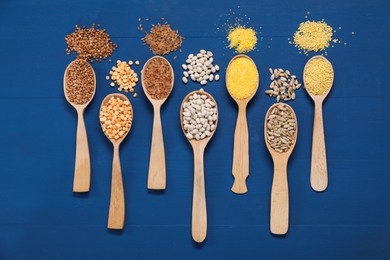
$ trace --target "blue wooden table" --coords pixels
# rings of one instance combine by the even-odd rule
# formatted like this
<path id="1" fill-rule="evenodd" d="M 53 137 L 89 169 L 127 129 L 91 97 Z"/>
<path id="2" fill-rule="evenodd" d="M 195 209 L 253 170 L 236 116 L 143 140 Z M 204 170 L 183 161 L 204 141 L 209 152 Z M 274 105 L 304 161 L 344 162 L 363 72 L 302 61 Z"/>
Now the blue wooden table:
<path id="1" fill-rule="evenodd" d="M 213 1 L 52 1 L 2 0 L 0 4 L 0 75 L 1 81 L 0 104 L 1 117 L 0 156 L 0 259 L 390 259 L 390 140 L 390 119 L 388 75 L 390 52 L 389 47 L 390 4 L 388 0 L 376 1 Z M 75 147 L 76 113 L 63 96 L 62 80 L 65 67 L 76 55 L 66 56 L 64 36 L 72 32 L 75 25 L 101 24 L 111 35 L 114 42 L 120 46 L 110 59 L 146 61 L 153 53 L 139 41 L 142 33 L 136 30 L 139 17 L 149 17 L 154 24 L 163 16 L 184 36 L 183 51 L 167 55 L 177 75 L 172 93 L 162 110 L 162 117 L 167 163 L 167 190 L 162 193 L 149 192 L 146 188 L 152 125 L 152 107 L 138 84 L 138 98 L 130 98 L 134 108 L 134 123 L 131 132 L 123 144 L 121 156 L 126 198 L 126 223 L 123 232 L 108 231 L 106 227 L 110 192 L 112 146 L 101 131 L 98 119 L 99 106 L 104 96 L 114 91 L 104 79 L 113 63 L 93 63 L 97 78 L 97 92 L 85 114 L 91 156 L 92 178 L 91 191 L 87 194 L 72 194 Z M 328 158 L 329 188 L 323 193 L 315 193 L 309 185 L 313 104 L 304 90 L 297 91 L 297 100 L 291 103 L 297 114 L 299 125 L 298 141 L 289 163 L 288 173 L 290 197 L 290 229 L 285 237 L 274 237 L 269 230 L 270 196 L 273 168 L 263 137 L 263 124 L 266 111 L 275 100 L 263 94 L 269 83 L 268 67 L 289 68 L 301 81 L 304 63 L 309 59 L 287 42 L 307 14 L 309 19 L 324 19 L 337 31 L 335 36 L 345 43 L 328 48 L 328 58 L 333 64 L 335 71 L 335 84 L 323 108 Z M 218 128 L 205 153 L 205 171 L 208 214 L 208 235 L 204 244 L 196 245 L 191 238 L 191 214 L 193 171 L 193 151 L 180 130 L 179 107 L 184 95 L 200 86 L 193 84 L 184 85 L 181 81 L 181 65 L 189 53 L 197 52 L 202 48 L 213 51 L 216 63 L 222 67 L 221 80 L 205 87 L 217 100 L 220 111 Z M 259 41 L 257 49 L 249 54 L 257 64 L 261 78 L 258 92 L 248 107 L 248 117 L 250 136 L 250 175 L 247 181 L 249 193 L 239 196 L 230 191 L 233 180 L 231 174 L 233 139 L 237 107 L 226 91 L 224 71 L 234 52 L 226 47 L 225 32 L 219 29 L 233 12 L 251 18 L 248 23 L 258 31 Z"/>

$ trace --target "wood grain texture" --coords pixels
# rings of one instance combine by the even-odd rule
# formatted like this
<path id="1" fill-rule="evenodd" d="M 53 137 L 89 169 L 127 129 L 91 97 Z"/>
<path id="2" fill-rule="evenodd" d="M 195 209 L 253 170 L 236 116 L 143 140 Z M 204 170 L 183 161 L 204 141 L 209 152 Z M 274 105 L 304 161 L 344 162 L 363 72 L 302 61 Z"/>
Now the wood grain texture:
<path id="1" fill-rule="evenodd" d="M 90 157 L 87 134 L 84 119 L 84 106 L 77 106 L 76 108 L 78 116 L 78 119 L 76 135 L 76 154 L 74 175 L 73 188 L 73 192 L 88 192 L 90 189 L 91 170 L 90 163 Z"/>
<path id="2" fill-rule="evenodd" d="M 194 159 L 194 177 L 193 192 L 192 215 L 192 236 L 194 240 L 199 243 L 203 242 L 205 240 L 207 233 L 207 220 L 206 197 L 205 191 L 204 170 L 204 150 L 207 143 L 204 140 L 195 142 L 192 146 L 193 147 Z"/>
<path id="3" fill-rule="evenodd" d="M 286 234 L 288 230 L 289 220 L 289 196 L 288 192 L 287 169 L 288 158 L 281 158 L 277 156 L 273 159 L 274 163 L 274 175 L 272 184 L 271 195 L 270 223 L 270 229 L 273 234 L 281 235 Z"/>
<path id="4" fill-rule="evenodd" d="M 89 150 L 88 139 L 84 119 L 84 111 L 89 104 L 92 100 L 95 95 L 96 89 L 96 75 L 94 70 L 90 64 L 85 61 L 88 67 L 92 70 L 93 74 L 94 82 L 95 86 L 93 90 L 93 93 L 90 99 L 87 103 L 78 105 L 71 102 L 67 94 L 66 90 L 67 86 L 66 75 L 68 70 L 75 60 L 70 62 L 65 71 L 63 79 L 63 87 L 64 95 L 67 101 L 76 109 L 77 113 L 78 121 L 77 119 L 76 142 L 75 165 L 74 173 L 73 192 L 87 192 L 90 190 L 91 168 L 90 155 Z"/>
<path id="5" fill-rule="evenodd" d="M 169 65 L 172 75 L 171 87 L 169 93 L 166 98 L 160 99 L 154 99 L 149 95 L 147 90 L 145 86 L 144 75 L 143 73 L 141 77 L 141 81 L 144 92 L 146 96 L 153 106 L 154 114 L 153 124 L 151 145 L 149 165 L 147 185 L 148 189 L 157 190 L 162 190 L 166 189 L 166 164 L 164 143 L 160 111 L 161 107 L 169 96 L 173 88 L 174 82 L 174 72 L 172 67 L 169 61 L 161 56 L 153 56 L 145 63 L 142 70 L 144 71 L 150 61 L 156 58 L 160 58 L 166 61 Z"/>
<path id="6" fill-rule="evenodd" d="M 328 95 L 332 88 L 334 79 L 334 72 L 332 64 L 326 58 L 321 55 L 316 55 L 309 59 L 306 64 L 304 68 L 303 79 L 305 83 L 305 71 L 308 64 L 314 59 L 323 59 L 331 64 L 333 74 L 329 88 L 325 94 L 321 95 L 316 95 L 312 93 L 306 88 L 308 94 L 314 102 L 314 120 L 313 127 L 312 148 L 311 163 L 310 180 L 311 186 L 315 191 L 319 192 L 326 191 L 328 184 L 328 175 L 326 153 L 325 137 L 324 133 L 323 114 L 322 110 L 323 102 Z"/>
<path id="7" fill-rule="evenodd" d="M 314 123 L 313 128 L 312 146 L 310 180 L 311 186 L 315 191 L 322 192 L 327 188 L 328 184 L 328 175 L 326 153 L 325 137 L 324 130 L 323 121 L 322 104 L 322 100 L 315 99 Z"/>
<path id="8" fill-rule="evenodd" d="M 246 113 L 247 101 L 238 100 L 238 114 L 234 137 L 233 163 L 232 168 L 232 173 L 234 177 L 234 182 L 231 190 L 235 193 L 239 194 L 243 194 L 247 192 L 246 180 L 249 175 L 249 137 Z"/>
<path id="9" fill-rule="evenodd" d="M 113 143 L 114 152 L 113 155 L 112 171 L 111 190 L 109 211 L 107 228 L 111 229 L 123 229 L 125 220 L 125 205 L 124 188 L 123 184 L 119 150 L 120 143 Z"/>
<path id="10" fill-rule="evenodd" d="M 386 137 L 390 130 L 389 89 L 387 80 L 390 33 L 389 1 L 333 0 L 315 2 L 306 0 L 272 2 L 219 0 L 215 1 L 131 1 L 20 0 L 16 1 L 0 1 L 1 69 L 0 109 L 3 113 L 0 139 L 1 191 L 0 201 L 1 205 L 0 259 L 133 259 L 142 260 L 175 258 L 188 260 L 211 259 L 388 259 L 390 254 L 390 188 L 390 139 Z M 288 41 L 301 23 L 307 20 L 324 20 L 337 31 L 332 35 L 343 42 L 326 50 L 335 70 L 335 83 L 323 106 L 329 185 L 325 193 L 318 194 L 310 187 L 310 167 L 314 110 L 312 100 L 301 89 L 296 91 L 297 100 L 289 102 L 296 112 L 299 122 L 298 140 L 288 164 L 288 174 L 290 214 L 288 235 L 276 238 L 270 234 L 269 225 L 273 164 L 262 138 L 263 119 L 268 108 L 275 100 L 263 94 L 269 82 L 267 68 L 277 66 L 288 69 L 300 79 L 304 64 L 313 54 L 303 55 Z M 166 155 L 167 189 L 163 194 L 150 192 L 146 190 L 149 161 L 153 111 L 139 84 L 135 87 L 138 97 L 127 94 L 134 108 L 135 123 L 120 148 L 126 207 L 125 230 L 119 233 L 106 230 L 111 181 L 112 145 L 101 132 L 97 119 L 100 103 L 107 94 L 117 92 L 105 79 L 117 59 L 138 59 L 143 63 L 153 55 L 147 46 L 142 45 L 143 32 L 137 31 L 139 16 L 146 31 L 163 17 L 184 37 L 182 54 L 178 51 L 166 56 L 177 75 L 174 89 L 161 111 Z M 178 113 L 181 101 L 188 92 L 200 88 L 197 83 L 181 83 L 182 64 L 190 53 L 198 52 L 200 48 L 211 50 L 215 55 L 214 63 L 219 65 L 221 80 L 207 83 L 205 89 L 215 97 L 220 113 L 218 129 L 205 150 L 204 159 L 208 220 L 207 239 L 199 246 L 191 237 L 191 218 L 193 175 L 193 153 L 181 130 Z M 91 188 L 88 194 L 72 193 L 75 161 L 76 111 L 62 97 L 62 75 L 65 68 L 77 55 L 66 55 L 64 36 L 73 32 L 76 24 L 90 27 L 93 23 L 101 25 L 119 47 L 106 61 L 92 63 L 97 79 L 97 88 L 95 96 L 84 112 L 91 159 Z M 248 24 L 257 31 L 258 41 L 256 50 L 248 53 L 258 65 L 263 82 L 246 110 L 250 137 L 250 175 L 247 181 L 249 193 L 238 197 L 230 191 L 233 182 L 232 171 L 233 139 L 237 113 L 236 106 L 224 87 L 224 71 L 235 51 L 225 47 L 227 32 L 215 29 L 226 21 L 231 8 L 238 15 L 238 7 L 251 19 Z M 138 73 L 142 66 L 131 66 Z M 357 127 L 351 122 L 364 122 Z"/>
<path id="11" fill-rule="evenodd" d="M 113 159 L 112 166 L 111 187 L 110 204 L 109 208 L 108 221 L 107 228 L 120 230 L 124 228 L 125 216 L 125 201 L 124 188 L 122 176 L 122 171 L 121 167 L 119 149 L 120 145 L 130 131 L 133 123 L 133 118 L 134 112 L 130 101 L 125 95 L 121 94 L 109 94 L 103 99 L 100 110 L 104 104 L 109 101 L 111 97 L 119 98 L 130 103 L 130 106 L 132 111 L 132 115 L 130 129 L 120 138 L 116 140 L 108 138 L 111 142 L 113 146 Z M 103 131 L 103 125 L 102 128 Z"/>
<path id="12" fill-rule="evenodd" d="M 240 54 L 233 57 L 230 61 L 226 70 L 226 86 L 230 96 L 234 99 L 238 106 L 238 114 L 234 136 L 233 160 L 232 167 L 232 174 L 234 178 L 234 182 L 231 189 L 234 193 L 238 194 L 242 194 L 247 193 L 247 189 L 246 180 L 249 175 L 249 135 L 247 119 L 246 114 L 246 108 L 248 103 L 254 96 L 258 88 L 257 84 L 255 91 L 248 97 L 244 99 L 238 99 L 233 96 L 229 91 L 229 76 L 227 72 L 232 62 L 236 59 L 240 58 L 244 58 L 248 59 L 256 66 L 255 62 L 247 55 Z M 259 84 L 259 79 L 257 79 L 257 83 Z"/>
<path id="13" fill-rule="evenodd" d="M 204 174 L 204 152 L 205 148 L 210 140 L 213 136 L 217 128 L 218 124 L 218 118 L 216 119 L 214 132 L 213 130 L 210 136 L 205 138 L 201 140 L 191 139 L 192 140 L 187 139 L 190 143 L 192 147 L 194 156 L 194 176 L 193 191 L 192 214 L 192 223 L 191 227 L 193 240 L 198 243 L 202 243 L 206 239 L 207 233 L 207 213 L 206 202 Z M 186 137 L 186 133 L 183 126 L 183 103 L 188 100 L 190 96 L 196 93 L 200 95 L 206 95 L 210 100 L 214 102 L 219 118 L 219 112 L 217 104 L 213 96 L 207 92 L 203 91 L 193 91 L 186 95 L 181 104 L 180 109 L 180 122 L 183 133 Z"/>
<path id="14" fill-rule="evenodd" d="M 153 127 L 152 133 L 151 148 L 149 164 L 148 179 L 148 189 L 162 190 L 166 188 L 166 165 L 164 144 L 162 128 L 160 110 L 161 105 L 153 103 L 154 112 Z"/>
<path id="15" fill-rule="evenodd" d="M 278 235 L 283 235 L 287 233 L 289 226 L 289 193 L 288 188 L 287 167 L 289 158 L 295 146 L 297 141 L 298 131 L 298 121 L 294 110 L 290 106 L 286 104 L 291 110 L 293 115 L 296 120 L 296 127 L 294 137 L 294 142 L 286 152 L 280 153 L 274 150 L 268 142 L 267 139 L 267 121 L 268 115 L 272 110 L 276 106 L 283 104 L 284 103 L 276 103 L 271 106 L 268 110 L 265 117 L 264 124 L 264 135 L 265 143 L 270 154 L 272 158 L 274 166 L 274 172 L 271 193 L 270 222 L 270 227 L 271 233 Z"/>

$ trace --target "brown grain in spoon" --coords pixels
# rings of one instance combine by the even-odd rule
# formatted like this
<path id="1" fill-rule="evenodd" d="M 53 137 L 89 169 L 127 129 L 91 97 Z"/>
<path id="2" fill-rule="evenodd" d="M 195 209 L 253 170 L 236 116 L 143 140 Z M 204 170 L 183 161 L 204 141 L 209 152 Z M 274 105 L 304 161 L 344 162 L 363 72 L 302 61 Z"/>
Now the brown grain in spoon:
<path id="1" fill-rule="evenodd" d="M 93 69 L 87 61 L 79 59 L 76 59 L 69 64 L 66 69 L 64 75 L 63 85 L 65 98 L 77 111 L 78 117 L 76 140 L 76 154 L 74 175 L 73 190 L 75 192 L 88 192 L 90 189 L 90 158 L 87 134 L 84 121 L 84 111 L 93 98 L 96 90 L 96 77 Z"/>
<path id="2" fill-rule="evenodd" d="M 166 188 L 166 166 L 164 144 L 160 111 L 161 107 L 168 97 L 172 90 L 174 82 L 174 73 L 171 64 L 164 58 L 160 56 L 154 56 L 147 61 L 144 65 L 141 78 L 142 84 L 145 94 L 153 106 L 154 111 L 154 115 L 152 135 L 150 159 L 149 164 L 148 180 L 147 189 L 162 190 Z"/>

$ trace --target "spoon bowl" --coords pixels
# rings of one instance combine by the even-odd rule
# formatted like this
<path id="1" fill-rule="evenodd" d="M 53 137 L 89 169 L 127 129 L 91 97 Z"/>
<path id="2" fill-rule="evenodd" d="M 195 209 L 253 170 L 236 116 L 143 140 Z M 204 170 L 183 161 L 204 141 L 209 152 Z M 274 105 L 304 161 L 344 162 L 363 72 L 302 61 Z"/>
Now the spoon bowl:
<path id="1" fill-rule="evenodd" d="M 130 131 L 132 126 L 133 120 L 133 109 L 129 100 L 125 95 L 121 94 L 108 94 L 102 102 L 100 110 L 101 111 L 103 106 L 113 97 L 115 98 L 119 98 L 124 101 L 128 101 L 132 112 L 130 120 L 131 120 L 130 128 L 128 130 L 123 136 L 116 140 L 108 136 L 104 133 L 108 139 L 112 142 L 114 151 L 113 155 L 112 172 L 110 203 L 108 221 L 107 227 L 110 229 L 123 229 L 124 225 L 125 215 L 125 204 L 124 191 L 121 166 L 120 161 L 119 147 L 121 143 Z M 103 132 L 105 131 L 101 122 Z"/>
<path id="2" fill-rule="evenodd" d="M 130 105 L 131 111 L 133 111 L 133 109 L 130 101 L 125 95 L 118 93 L 111 93 L 113 94 L 109 94 L 102 100 L 100 111 L 102 107 L 107 104 L 107 103 L 112 97 L 117 98 L 119 98 L 124 101 L 129 101 Z M 123 141 L 130 131 L 132 126 L 132 122 L 130 125 L 130 128 L 123 136 L 116 140 L 116 139 L 109 138 L 104 131 L 103 132 L 106 136 L 112 143 L 113 145 L 117 145 L 119 146 L 122 141 Z M 131 120 L 133 119 L 133 114 L 132 112 Z M 103 127 L 101 123 L 102 129 L 103 130 Z"/>
<path id="3" fill-rule="evenodd" d="M 215 127 L 213 131 L 211 131 L 210 136 L 200 140 L 192 139 L 188 139 L 183 124 L 183 106 L 184 102 L 188 101 L 190 96 L 195 93 L 201 95 L 206 95 L 215 105 L 217 111 L 217 115 L 219 115 L 217 104 L 215 100 L 212 95 L 204 91 L 193 91 L 186 96 L 183 100 L 180 110 L 180 121 L 183 133 L 187 139 L 190 143 L 192 147 L 194 155 L 194 182 L 193 193 L 192 216 L 192 237 L 197 243 L 201 243 L 205 240 L 207 233 L 207 217 L 206 198 L 205 194 L 204 171 L 204 151 L 206 146 L 210 140 L 217 128 L 218 122 L 218 116 L 215 122 Z"/>
<path id="4" fill-rule="evenodd" d="M 323 59 L 327 61 L 331 66 L 333 74 L 332 77 L 330 85 L 325 93 L 321 95 L 317 95 L 311 92 L 306 88 L 305 87 L 307 94 L 311 97 L 314 102 L 322 101 L 327 97 L 331 90 L 333 86 L 334 78 L 334 72 L 332 64 L 330 63 L 328 59 L 321 55 L 316 55 L 309 59 L 305 65 L 304 69 L 303 78 L 304 85 L 306 84 L 305 81 L 307 80 L 305 76 L 305 72 L 307 67 L 309 63 L 315 59 Z"/>
<path id="5" fill-rule="evenodd" d="M 246 55 L 240 55 L 233 57 L 228 66 L 226 72 L 226 81 L 227 89 L 231 97 L 234 99 L 238 106 L 238 114 L 235 131 L 234 138 L 234 148 L 233 157 L 232 174 L 234 177 L 234 182 L 231 190 L 237 194 L 243 194 L 247 192 L 246 180 L 249 175 L 249 137 L 247 121 L 246 114 L 246 108 L 249 101 L 253 98 L 257 91 L 259 82 L 259 78 L 255 62 L 251 58 Z M 243 99 L 238 99 L 230 92 L 229 87 L 229 70 L 231 65 L 235 60 L 240 58 L 244 58 L 249 60 L 255 66 L 257 74 L 256 87 L 251 95 Z"/>
<path id="6" fill-rule="evenodd" d="M 75 109 L 77 111 L 78 119 L 76 135 L 76 152 L 74 176 L 73 187 L 73 192 L 88 192 L 90 189 L 90 180 L 91 176 L 90 167 L 90 158 L 88 142 L 87 134 L 84 119 L 84 111 L 93 98 L 95 94 L 96 90 L 96 76 L 94 71 L 91 65 L 86 61 L 78 59 L 71 62 L 67 67 L 64 74 L 63 85 L 64 95 L 66 99 Z M 93 79 L 94 85 L 93 92 L 90 98 L 86 103 L 82 104 L 76 104 L 71 101 L 66 90 L 69 86 L 70 82 L 67 81 L 67 76 L 72 66 L 77 66 L 77 63 L 82 63 L 88 67 L 92 71 L 93 75 Z"/>
<path id="7" fill-rule="evenodd" d="M 166 187 L 166 166 L 164 144 L 162 128 L 160 111 L 161 107 L 166 100 L 169 96 L 173 88 L 174 80 L 174 74 L 173 69 L 170 63 L 164 58 L 160 56 L 154 56 L 145 63 L 141 73 L 142 73 L 141 80 L 143 89 L 145 94 L 153 106 L 154 114 L 152 135 L 151 148 L 148 176 L 148 183 L 147 185 L 148 189 L 160 190 L 164 190 Z M 172 79 L 170 83 L 171 84 L 169 92 L 166 97 L 160 99 L 156 99 L 151 96 L 148 92 L 145 82 L 145 73 L 146 69 L 150 62 L 157 59 L 161 59 L 169 65 L 169 71 L 171 74 Z"/>
<path id="8" fill-rule="evenodd" d="M 326 93 L 320 95 L 316 95 L 312 93 L 306 88 L 308 94 L 313 101 L 315 106 L 313 131 L 312 146 L 311 167 L 310 180 L 311 186 L 316 192 L 321 192 L 327 189 L 328 183 L 328 175 L 327 166 L 326 151 L 324 131 L 323 118 L 322 105 L 324 100 L 327 96 L 332 88 L 334 79 L 334 72 L 332 64 L 324 57 L 321 55 L 317 55 L 308 60 L 306 64 L 304 70 L 303 79 L 305 86 L 307 82 L 306 73 L 305 73 L 309 63 L 316 59 L 323 59 L 330 64 L 332 71 L 332 77 Z"/>
<path id="9" fill-rule="evenodd" d="M 271 106 L 268 110 L 266 114 L 264 125 L 264 136 L 266 145 L 269 152 L 273 160 L 274 168 L 274 173 L 271 194 L 271 203 L 270 226 L 271 231 L 273 234 L 282 235 L 286 234 L 288 230 L 289 214 L 289 197 L 288 192 L 287 169 L 288 160 L 295 146 L 297 138 L 298 130 L 298 124 L 295 112 L 289 105 L 280 103 L 278 103 Z M 267 120 L 270 114 L 275 107 L 286 105 L 288 110 L 292 112 L 293 117 L 295 120 L 295 132 L 293 138 L 294 142 L 290 146 L 288 150 L 284 152 L 279 152 L 274 149 L 269 143 L 267 137 Z"/>
<path id="10" fill-rule="evenodd" d="M 186 133 L 183 124 L 183 106 L 184 102 L 188 101 L 190 96 L 196 93 L 196 94 L 201 95 L 206 95 L 210 100 L 214 102 L 216 109 L 217 107 L 217 112 L 218 114 L 218 109 L 217 104 L 213 96 L 207 92 L 206 91 L 196 90 L 198 91 L 193 91 L 186 95 L 182 102 L 180 111 L 180 115 L 181 127 L 184 135 L 186 136 Z M 189 139 L 186 137 L 187 139 L 190 143 L 193 146 L 200 143 L 200 142 L 204 144 L 206 146 L 214 134 L 214 133 L 216 130 L 218 123 L 218 116 L 217 119 L 215 123 L 215 128 L 212 132 L 211 130 L 211 135 L 208 137 L 203 138 L 205 139 L 199 140 L 193 139 Z"/>
<path id="11" fill-rule="evenodd" d="M 244 58 L 249 60 L 256 66 L 255 62 L 248 56 L 243 54 L 239 54 L 239 55 L 234 56 L 230 61 L 227 67 L 226 74 L 226 83 L 228 92 L 230 96 L 234 99 L 237 104 L 240 103 L 249 103 L 249 102 L 254 96 L 257 92 L 258 87 L 259 83 L 259 76 L 257 80 L 257 85 L 255 89 L 252 94 L 248 97 L 244 99 L 239 99 L 233 96 L 229 89 L 229 77 L 228 73 L 227 73 L 233 61 L 234 61 L 239 58 Z"/>

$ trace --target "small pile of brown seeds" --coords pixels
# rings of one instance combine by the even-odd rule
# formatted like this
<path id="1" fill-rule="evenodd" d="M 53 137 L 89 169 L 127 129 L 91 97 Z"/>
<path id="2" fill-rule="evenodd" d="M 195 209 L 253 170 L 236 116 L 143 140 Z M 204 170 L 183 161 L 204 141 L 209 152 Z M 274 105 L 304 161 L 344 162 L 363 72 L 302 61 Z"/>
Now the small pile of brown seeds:
<path id="1" fill-rule="evenodd" d="M 280 68 L 276 69 L 269 68 L 271 84 L 270 85 L 270 89 L 264 92 L 271 97 L 276 97 L 278 103 L 281 100 L 286 101 L 295 100 L 296 96 L 295 94 L 295 90 L 300 88 L 301 86 L 298 81 L 295 75 L 291 75 L 290 70 L 284 70 Z"/>
<path id="2" fill-rule="evenodd" d="M 99 62 L 111 55 L 118 46 L 112 42 L 111 43 L 110 35 L 106 33 L 106 29 L 100 29 L 100 25 L 96 26 L 99 27 L 96 29 L 94 23 L 90 29 L 85 26 L 81 28 L 76 24 L 76 30 L 72 33 L 66 36 L 65 39 L 68 46 L 66 50 L 68 56 L 73 50 L 77 53 L 77 57 L 81 59 L 88 60 L 92 62 L 95 60 Z"/>
<path id="3" fill-rule="evenodd" d="M 120 91 L 124 90 L 123 91 L 127 93 L 130 92 L 134 92 L 134 88 L 136 85 L 138 81 L 138 77 L 137 73 L 130 67 L 134 64 L 131 60 L 128 62 L 117 60 L 117 65 L 112 67 L 111 71 L 108 73 L 112 76 L 111 77 L 112 82 L 110 84 L 111 87 L 115 87 L 116 83 L 118 86 L 118 90 Z M 138 60 L 134 63 L 138 66 L 140 64 Z M 106 76 L 106 79 L 109 80 L 110 76 Z"/>
<path id="4" fill-rule="evenodd" d="M 278 104 L 267 114 L 266 125 L 267 128 L 266 133 L 267 140 L 270 146 L 276 151 L 280 153 L 286 152 L 295 141 L 295 135 L 297 126 L 296 119 L 291 107 L 285 104 Z"/>
<path id="5" fill-rule="evenodd" d="M 95 88 L 95 80 L 94 73 L 92 68 L 86 61 L 77 59 L 71 63 L 69 67 L 66 71 L 65 78 L 65 83 L 66 87 L 65 88 L 66 94 L 70 102 L 78 105 L 85 104 L 90 101 L 94 94 Z"/>
<path id="6" fill-rule="evenodd" d="M 163 24 L 152 25 L 152 27 L 149 34 L 145 31 L 146 36 L 141 39 L 144 43 L 144 45 L 148 45 L 149 49 L 156 55 L 164 55 L 175 51 L 181 47 L 184 38 L 178 34 L 178 30 L 173 30 L 169 24 L 166 22 Z M 139 30 L 143 29 L 142 24 Z"/>
<path id="7" fill-rule="evenodd" d="M 149 60 L 142 72 L 143 74 L 143 83 L 145 87 L 148 94 L 154 99 L 161 99 L 166 98 L 169 94 L 172 88 L 173 72 L 169 63 L 164 58 L 156 57 Z"/>
<path id="8" fill-rule="evenodd" d="M 111 97 L 106 103 L 102 105 L 99 116 L 100 122 L 102 126 L 103 131 L 108 138 L 117 140 L 125 135 L 130 129 L 132 122 L 132 108 L 128 99 L 124 100 L 119 97 Z"/>

